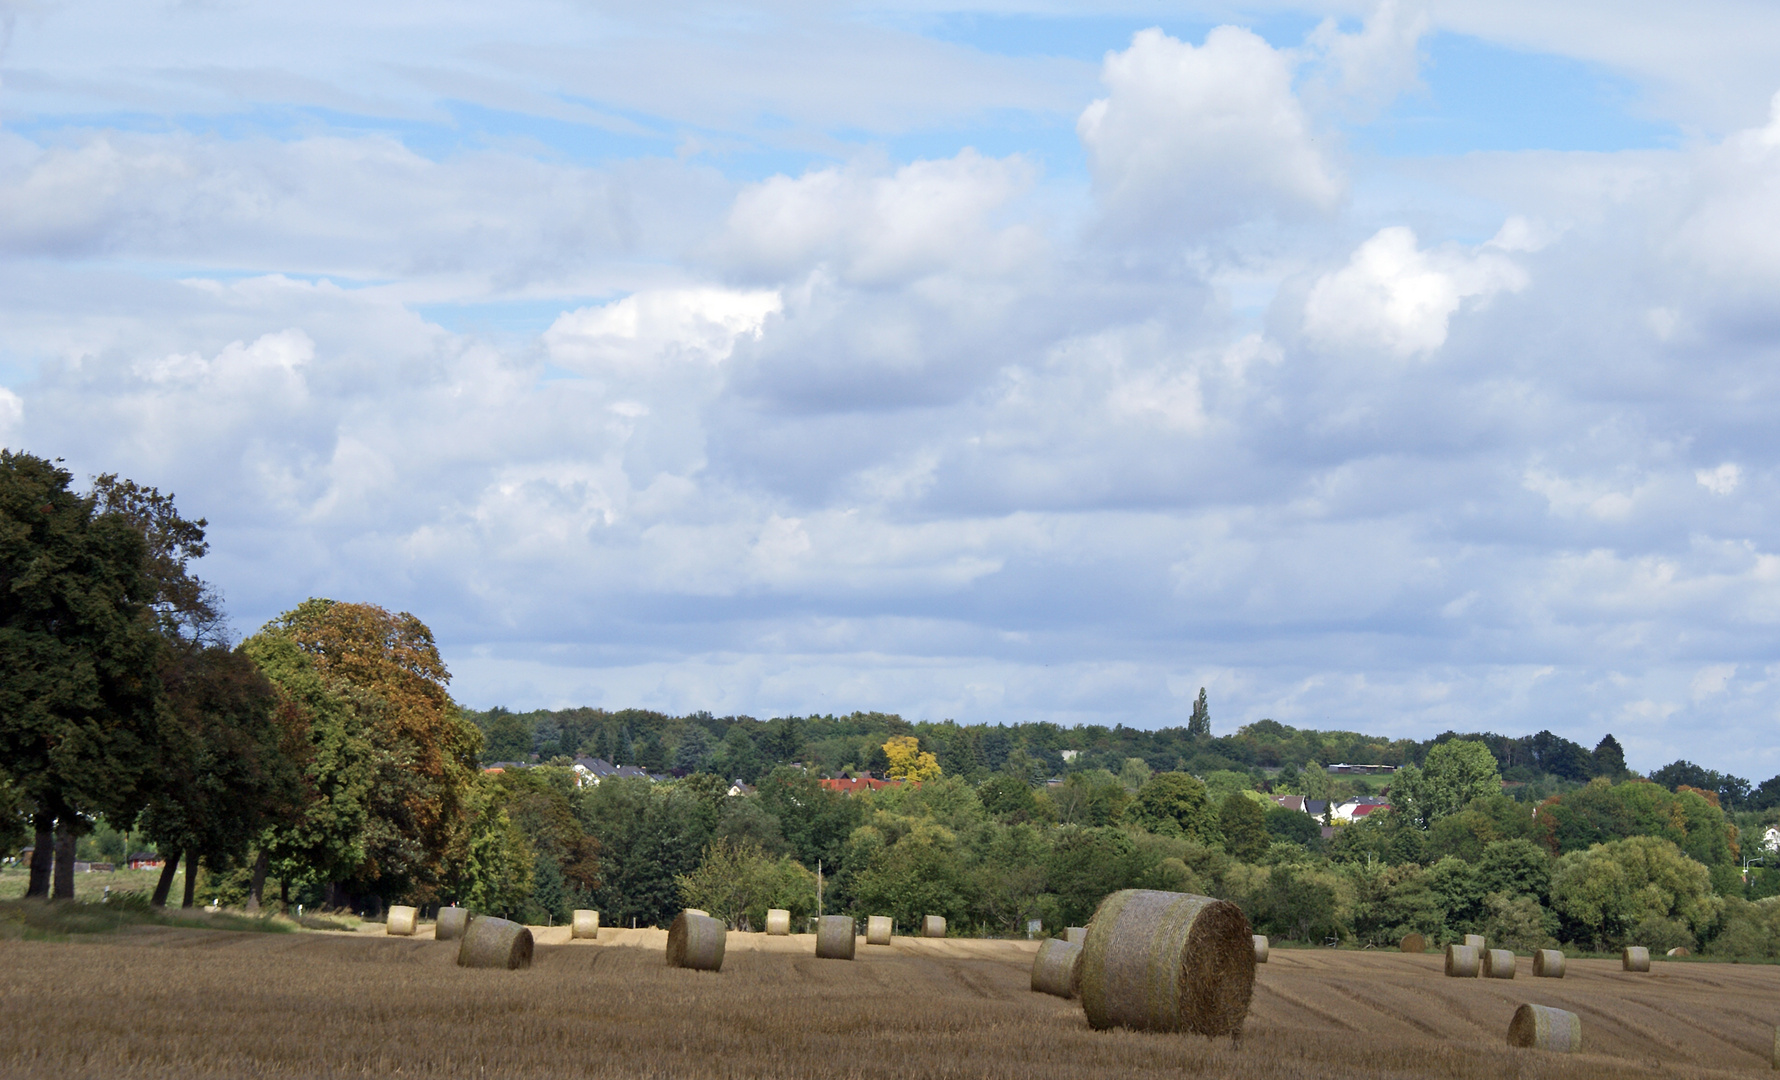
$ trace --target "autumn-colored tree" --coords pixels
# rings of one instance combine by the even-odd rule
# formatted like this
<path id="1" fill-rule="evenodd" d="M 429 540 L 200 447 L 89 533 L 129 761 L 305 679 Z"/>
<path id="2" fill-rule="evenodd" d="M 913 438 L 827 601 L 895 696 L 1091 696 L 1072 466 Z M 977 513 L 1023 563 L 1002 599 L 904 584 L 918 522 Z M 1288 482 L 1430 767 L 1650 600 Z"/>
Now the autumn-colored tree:
<path id="1" fill-rule="evenodd" d="M 376 751 L 375 778 L 365 795 L 367 813 L 362 860 L 346 886 L 348 891 L 370 892 L 386 898 L 404 894 L 421 903 L 434 901 L 449 862 L 465 859 L 468 839 L 465 797 L 476 776 L 482 735 L 460 712 L 447 693 L 448 674 L 429 629 L 413 614 L 390 612 L 375 605 L 312 598 L 270 623 L 263 632 L 290 640 L 307 656 L 332 694 L 351 697 L 366 717 L 365 734 Z"/>
<path id="2" fill-rule="evenodd" d="M 943 773 L 934 753 L 920 751 L 919 740 L 913 736 L 901 735 L 892 737 L 882 746 L 888 763 L 887 778 L 917 782 L 937 778 Z"/>

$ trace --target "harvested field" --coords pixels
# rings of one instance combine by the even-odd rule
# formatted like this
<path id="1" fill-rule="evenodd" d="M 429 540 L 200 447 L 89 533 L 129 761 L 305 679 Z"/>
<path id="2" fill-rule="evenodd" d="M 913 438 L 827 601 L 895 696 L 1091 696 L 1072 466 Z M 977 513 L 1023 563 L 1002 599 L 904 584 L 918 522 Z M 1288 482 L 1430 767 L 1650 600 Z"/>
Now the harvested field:
<path id="1" fill-rule="evenodd" d="M 538 949 L 529 972 L 458 969 L 455 943 L 348 933 L 253 934 L 154 927 L 75 943 L 0 941 L 0 1074 L 9 1077 L 348 1077 L 439 1076 L 884 1077 L 1082 1078 L 1199 1075 L 1222 1078 L 1588 1078 L 1770 1075 L 1774 1025 L 1780 1018 L 1780 967 L 1658 962 L 1647 975 L 1626 978 L 1616 960 L 1571 960 L 1564 981 L 1446 980 L 1441 956 L 1278 949 L 1257 975 L 1252 1010 L 1242 1045 L 1192 1036 L 1088 1029 L 1079 1003 L 1029 991 L 1035 943 L 899 937 L 892 946 L 861 946 L 851 965 L 816 960 L 812 935 L 731 934 L 721 974 L 668 968 L 665 931 L 605 929 L 599 942 L 570 940 L 568 927 L 534 928 Z M 1517 1005 L 1528 1000 L 1576 1012 L 1584 1025 L 1584 1053 L 1560 1056 L 1507 1048 L 1504 1036 Z"/>

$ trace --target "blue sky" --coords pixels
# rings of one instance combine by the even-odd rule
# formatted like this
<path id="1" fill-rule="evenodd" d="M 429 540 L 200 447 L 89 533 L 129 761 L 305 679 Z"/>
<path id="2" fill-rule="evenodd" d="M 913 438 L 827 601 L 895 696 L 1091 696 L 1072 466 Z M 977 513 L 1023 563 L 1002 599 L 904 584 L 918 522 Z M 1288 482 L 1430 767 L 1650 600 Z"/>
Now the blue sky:
<path id="1" fill-rule="evenodd" d="M 1780 553 L 1772 359 L 1780 342 L 1780 121 L 1774 112 L 1780 14 L 1763 5 L 1485 4 L 585 4 L 195 7 L 0 3 L 0 442 L 170 489 L 212 528 L 206 566 L 243 633 L 312 594 L 410 609 L 435 628 L 466 705 L 627 705 L 761 715 L 860 708 L 971 722 L 1182 724 L 1203 685 L 1220 732 L 1261 717 L 1424 738 L 1446 729 L 1618 736 L 1641 769 L 1683 756 L 1759 780 L 1780 771 Z"/>

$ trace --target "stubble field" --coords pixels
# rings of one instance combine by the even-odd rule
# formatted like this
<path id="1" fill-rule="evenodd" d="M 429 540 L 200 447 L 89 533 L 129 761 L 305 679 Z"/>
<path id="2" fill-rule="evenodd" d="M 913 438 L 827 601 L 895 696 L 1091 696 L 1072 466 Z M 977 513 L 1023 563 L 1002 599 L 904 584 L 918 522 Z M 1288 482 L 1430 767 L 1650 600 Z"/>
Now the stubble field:
<path id="1" fill-rule="evenodd" d="M 1035 942 L 900 939 L 887 948 L 863 945 L 854 963 L 814 959 L 812 938 L 732 934 L 721 974 L 667 969 L 661 931 L 603 931 L 600 942 L 568 942 L 566 929 L 538 929 L 539 949 L 529 972 L 475 971 L 455 967 L 455 943 L 367 934 L 253 934 L 145 927 L 134 933 L 83 943 L 0 941 L 0 1075 L 11 1077 L 557 1077 L 1004 1077 L 1024 1080 L 1195 1075 L 1238 1078 L 1500 1077 L 1697 1077 L 1770 1073 L 1775 1023 L 1780 1020 L 1780 967 L 1659 963 L 1649 975 L 1627 975 L 1608 961 L 1574 961 L 1565 980 L 1455 980 L 1441 976 L 1439 956 L 1278 949 L 1259 971 L 1252 1013 L 1241 1045 L 1189 1036 L 1090 1031 L 1077 1003 L 1030 992 L 1028 982 Z M 1503 1038 L 1514 1008 L 1528 1001 L 1565 1007 L 1583 1017 L 1586 1053 L 1564 1057 L 1507 1048 Z"/>

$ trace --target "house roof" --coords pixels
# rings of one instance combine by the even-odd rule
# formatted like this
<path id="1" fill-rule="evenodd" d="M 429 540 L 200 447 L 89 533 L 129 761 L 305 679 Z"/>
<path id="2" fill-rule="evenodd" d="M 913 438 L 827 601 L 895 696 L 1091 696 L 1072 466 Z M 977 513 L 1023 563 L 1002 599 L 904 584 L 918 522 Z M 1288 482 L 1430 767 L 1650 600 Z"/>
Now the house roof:
<path id="1" fill-rule="evenodd" d="M 1363 803 L 1353 807 L 1352 813 L 1355 818 L 1366 816 L 1375 811 L 1391 809 L 1389 803 Z"/>
<path id="2" fill-rule="evenodd" d="M 901 780 L 879 780 L 868 776 L 859 778 L 849 779 L 845 778 L 823 779 L 819 781 L 822 786 L 848 794 L 853 794 L 863 790 L 877 790 L 890 786 L 902 784 Z"/>

